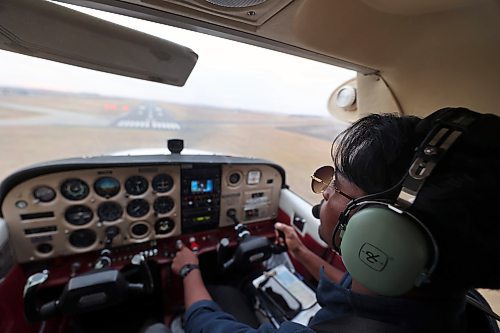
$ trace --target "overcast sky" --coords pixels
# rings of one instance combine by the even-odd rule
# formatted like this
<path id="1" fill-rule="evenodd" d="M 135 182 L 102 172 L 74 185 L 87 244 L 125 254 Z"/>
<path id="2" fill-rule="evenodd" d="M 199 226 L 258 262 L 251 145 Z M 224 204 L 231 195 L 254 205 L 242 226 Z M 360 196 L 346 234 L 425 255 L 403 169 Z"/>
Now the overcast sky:
<path id="1" fill-rule="evenodd" d="M 336 67 L 240 43 L 198 33 L 107 13 L 85 10 L 101 18 L 154 35 L 191 48 L 199 55 L 199 60 L 185 86 L 180 88 L 102 73 L 3 51 L 0 51 L 0 86 L 15 86 L 61 90 L 65 91 L 97 93 L 107 95 L 130 97 L 147 100 L 152 99 L 189 104 L 199 104 L 223 107 L 291 113 L 327 115 L 327 101 L 330 95 L 339 85 L 355 76 L 355 72 Z"/>

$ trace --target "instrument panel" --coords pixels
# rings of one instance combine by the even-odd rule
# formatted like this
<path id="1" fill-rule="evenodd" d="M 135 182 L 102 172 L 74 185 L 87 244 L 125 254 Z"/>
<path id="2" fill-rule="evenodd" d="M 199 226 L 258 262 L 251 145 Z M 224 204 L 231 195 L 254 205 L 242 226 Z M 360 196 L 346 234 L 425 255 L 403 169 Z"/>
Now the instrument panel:
<path id="1" fill-rule="evenodd" d="M 27 262 L 98 250 L 105 246 L 107 230 L 111 227 L 119 231 L 112 241 L 112 247 L 116 247 L 173 237 L 234 225 L 233 220 L 226 215 L 229 210 L 236 211 L 236 218 L 242 223 L 251 223 L 277 218 L 280 191 L 284 184 L 284 172 L 282 168 L 267 161 L 220 156 L 188 156 L 171 156 L 166 162 L 166 156 L 134 157 L 106 157 L 57 161 L 24 170 L 6 179 L 0 189 L 2 215 L 8 226 L 12 245 L 18 262 Z"/>

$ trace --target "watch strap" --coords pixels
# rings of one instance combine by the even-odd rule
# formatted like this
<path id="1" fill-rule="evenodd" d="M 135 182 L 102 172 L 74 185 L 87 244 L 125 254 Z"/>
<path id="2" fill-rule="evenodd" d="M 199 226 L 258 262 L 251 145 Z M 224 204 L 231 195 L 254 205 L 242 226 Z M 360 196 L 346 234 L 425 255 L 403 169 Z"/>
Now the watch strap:
<path id="1" fill-rule="evenodd" d="M 183 280 L 192 270 L 196 269 L 199 269 L 199 265 L 195 264 L 186 264 L 180 269 L 179 274 Z"/>

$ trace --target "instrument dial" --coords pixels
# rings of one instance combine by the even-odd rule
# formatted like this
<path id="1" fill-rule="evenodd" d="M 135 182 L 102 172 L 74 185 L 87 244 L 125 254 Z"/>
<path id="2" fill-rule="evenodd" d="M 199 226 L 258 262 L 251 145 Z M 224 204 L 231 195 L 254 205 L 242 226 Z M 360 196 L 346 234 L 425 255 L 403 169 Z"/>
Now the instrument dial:
<path id="1" fill-rule="evenodd" d="M 36 188 L 35 188 L 33 192 L 33 196 L 37 199 L 42 202 L 49 202 L 53 200 L 56 196 L 56 194 L 55 190 L 48 186 L 40 186 Z"/>
<path id="2" fill-rule="evenodd" d="M 93 213 L 91 209 L 86 206 L 82 205 L 75 205 L 77 206 L 72 206 L 67 209 L 65 213 L 65 218 L 68 223 L 79 226 L 84 225 L 90 222 L 93 218 Z"/>
<path id="3" fill-rule="evenodd" d="M 165 193 L 171 190 L 173 186 L 173 180 L 171 176 L 167 174 L 159 174 L 154 177 L 152 181 L 152 186 L 154 190 L 155 191 L 159 193 Z"/>
<path id="4" fill-rule="evenodd" d="M 153 206 L 155 211 L 160 214 L 165 214 L 169 212 L 173 209 L 174 205 L 174 201 L 169 197 L 158 197 L 154 202 Z"/>
<path id="5" fill-rule="evenodd" d="M 175 227 L 175 223 L 172 219 L 168 218 L 161 218 L 163 219 L 159 219 L 155 224 L 155 232 L 158 234 L 167 234 L 171 232 L 174 228 Z"/>
<path id="6" fill-rule="evenodd" d="M 72 246 L 76 248 L 85 248 L 90 246 L 95 243 L 95 242 L 97 238 L 96 232 L 90 229 L 81 229 L 72 232 L 69 237 L 69 241 Z"/>
<path id="7" fill-rule="evenodd" d="M 145 193 L 148 188 L 148 183 L 147 179 L 141 176 L 137 175 L 136 176 L 132 176 L 127 179 L 125 183 L 125 188 L 128 194 L 133 195 L 139 195 Z"/>
<path id="8" fill-rule="evenodd" d="M 97 212 L 100 220 L 104 222 L 109 222 L 114 221 L 118 219 L 122 216 L 123 212 L 123 211 L 120 205 L 114 202 L 105 202 L 98 206 L 98 212 Z"/>
<path id="9" fill-rule="evenodd" d="M 74 178 L 76 179 L 69 179 L 64 182 L 61 186 L 61 192 L 63 196 L 67 199 L 74 201 L 84 199 L 88 195 L 89 191 L 89 187 L 86 182 L 82 180 Z"/>
<path id="10" fill-rule="evenodd" d="M 97 194 L 102 197 L 109 198 L 114 196 L 118 193 L 120 189 L 120 185 L 119 181 L 112 177 L 100 177 L 94 184 L 94 189 Z"/>
<path id="11" fill-rule="evenodd" d="M 148 235 L 150 230 L 150 229 L 149 225 L 143 222 L 138 222 L 140 223 L 134 224 L 131 228 L 131 233 L 132 237 L 137 238 L 142 238 Z"/>
<path id="12" fill-rule="evenodd" d="M 127 206 L 127 212 L 129 216 L 137 218 L 137 217 L 141 217 L 145 215 L 149 212 L 150 206 L 149 208 L 149 204 L 146 200 L 142 199 L 135 199 L 131 201 L 130 201 Z"/>

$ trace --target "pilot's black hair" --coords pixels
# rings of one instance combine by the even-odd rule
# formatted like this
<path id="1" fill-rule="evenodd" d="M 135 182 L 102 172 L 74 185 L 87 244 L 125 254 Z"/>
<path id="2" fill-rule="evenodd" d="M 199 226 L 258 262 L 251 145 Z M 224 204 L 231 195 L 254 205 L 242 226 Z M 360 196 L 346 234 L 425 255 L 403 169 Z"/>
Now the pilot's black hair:
<path id="1" fill-rule="evenodd" d="M 440 252 L 438 265 L 431 279 L 431 286 L 450 291 L 462 291 L 472 288 L 483 288 L 500 289 L 500 210 L 499 205 L 500 179 L 500 117 L 489 114 L 478 114 L 478 118 L 455 143 L 440 162 L 422 188 L 411 210 L 430 230 L 437 242 Z M 377 115 L 370 115 L 356 122 L 336 138 L 332 147 L 332 157 L 336 168 L 343 176 L 369 194 L 381 192 L 397 184 L 408 170 L 416 149 L 433 126 L 437 118 L 450 108 L 439 110 L 423 120 L 408 116 L 399 117 L 391 114 Z M 393 199 L 397 193 L 389 194 Z"/>
<path id="2" fill-rule="evenodd" d="M 335 138 L 332 147 L 332 157 L 336 170 L 351 182 L 353 182 L 367 194 L 378 193 L 390 188 L 401 180 L 404 173 L 408 170 L 408 166 L 414 154 L 414 148 L 422 138 L 416 138 L 415 128 L 421 119 L 411 116 L 401 117 L 391 114 L 372 114 L 357 121 Z"/>

